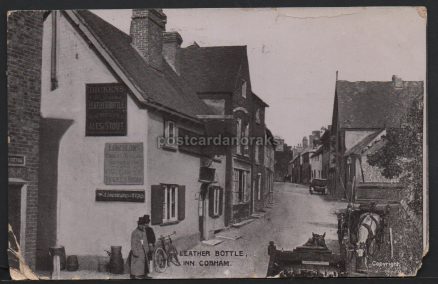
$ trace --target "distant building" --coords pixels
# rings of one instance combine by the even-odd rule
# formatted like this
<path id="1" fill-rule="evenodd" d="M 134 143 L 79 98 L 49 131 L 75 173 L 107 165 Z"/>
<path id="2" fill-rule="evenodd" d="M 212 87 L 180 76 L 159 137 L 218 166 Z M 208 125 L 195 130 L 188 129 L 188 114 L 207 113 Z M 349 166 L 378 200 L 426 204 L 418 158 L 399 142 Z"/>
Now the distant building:
<path id="1" fill-rule="evenodd" d="M 315 178 L 319 179 L 323 178 L 322 173 L 322 162 L 323 148 L 321 144 L 313 153 L 312 152 L 310 156 L 311 176 L 311 180 L 315 179 Z"/>
<path id="2" fill-rule="evenodd" d="M 332 126 L 330 132 L 334 164 L 334 170 L 333 175 L 330 175 L 329 190 L 332 195 L 338 198 L 347 197 L 347 192 L 351 192 L 351 179 L 353 175 L 348 172 L 350 160 L 345 155 L 351 149 L 360 144 L 366 144 L 366 140 L 386 128 L 399 128 L 409 108 L 416 98 L 423 96 L 424 88 L 423 82 L 419 81 L 404 81 L 397 76 L 393 76 L 392 81 L 380 82 L 375 81 L 371 82 L 360 81 L 356 82 L 343 81 L 339 80 L 336 84 L 333 113 Z M 327 142 L 327 137 L 323 139 Z"/>

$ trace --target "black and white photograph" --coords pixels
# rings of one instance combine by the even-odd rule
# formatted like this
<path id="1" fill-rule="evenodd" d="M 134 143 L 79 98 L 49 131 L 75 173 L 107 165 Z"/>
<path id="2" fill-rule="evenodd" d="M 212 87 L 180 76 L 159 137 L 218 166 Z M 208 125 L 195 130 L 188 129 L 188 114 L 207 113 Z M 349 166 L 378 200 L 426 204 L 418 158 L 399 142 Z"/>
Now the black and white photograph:
<path id="1" fill-rule="evenodd" d="M 188 8 L 175 9 L 155 8 L 80 10 L 16 10 L 7 12 L 7 31 L 8 260 L 12 280 L 143 279 L 348 277 L 403 277 L 416 275 L 429 248 L 426 56 L 427 9 L 423 7 L 383 6 L 376 7 Z"/>

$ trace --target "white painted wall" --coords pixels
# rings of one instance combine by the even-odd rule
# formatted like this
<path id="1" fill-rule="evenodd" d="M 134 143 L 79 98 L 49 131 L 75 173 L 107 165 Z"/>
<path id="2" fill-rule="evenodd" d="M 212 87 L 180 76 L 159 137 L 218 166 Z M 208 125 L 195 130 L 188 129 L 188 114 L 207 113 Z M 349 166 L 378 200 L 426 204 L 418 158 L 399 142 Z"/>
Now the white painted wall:
<path id="1" fill-rule="evenodd" d="M 70 119 L 74 121 L 63 137 L 60 143 L 58 166 L 58 223 L 57 233 L 59 244 L 64 245 L 68 254 L 87 255 L 105 255 L 104 249 L 109 249 L 111 245 L 121 245 L 123 249 L 123 255 L 127 257 L 130 247 L 130 232 L 135 228 L 138 217 L 149 212 L 150 201 L 147 194 L 145 203 L 103 202 L 95 202 L 95 189 L 109 189 L 132 190 L 147 189 L 148 182 L 147 163 L 148 159 L 147 144 L 148 115 L 146 110 L 138 108 L 132 99 L 128 95 L 128 126 L 127 137 L 85 137 L 85 120 L 86 116 L 85 103 L 85 83 L 109 83 L 117 81 L 106 67 L 62 15 L 59 20 L 58 31 L 58 55 L 57 59 L 59 88 L 50 92 L 50 73 L 51 17 L 47 19 L 44 25 L 42 71 L 42 89 L 41 112 L 43 117 Z M 105 143 L 116 143 L 119 142 L 144 142 L 145 174 L 144 185 L 120 186 L 108 186 L 104 184 L 104 151 Z"/>
<path id="2" fill-rule="evenodd" d="M 310 158 L 310 163 L 312 172 L 316 172 L 315 173 L 312 179 L 315 178 L 321 178 L 322 172 L 322 153 L 318 155 Z"/>

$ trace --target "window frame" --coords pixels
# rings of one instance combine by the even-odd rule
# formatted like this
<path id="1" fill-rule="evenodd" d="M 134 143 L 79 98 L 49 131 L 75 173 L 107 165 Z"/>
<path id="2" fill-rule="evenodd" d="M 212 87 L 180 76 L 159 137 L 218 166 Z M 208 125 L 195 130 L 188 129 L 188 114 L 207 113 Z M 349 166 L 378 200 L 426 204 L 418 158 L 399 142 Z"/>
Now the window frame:
<path id="1" fill-rule="evenodd" d="M 250 173 L 250 171 L 238 168 L 234 168 L 233 171 L 233 195 L 235 196 L 233 204 L 242 204 L 248 202 L 247 197 L 248 188 L 247 190 L 248 183 L 248 177 Z"/>
<path id="2" fill-rule="evenodd" d="M 241 150 L 242 145 L 239 143 L 241 143 L 242 135 L 242 120 L 241 118 L 237 118 L 237 126 L 236 124 L 237 130 L 237 141 L 236 150 L 236 154 L 241 155 L 242 153 L 242 148 Z"/>
<path id="3" fill-rule="evenodd" d="M 163 146 L 161 146 L 165 149 L 176 150 L 178 147 L 177 143 L 178 131 L 177 125 L 175 121 L 171 120 L 165 120 L 164 123 L 164 137 L 165 142 Z M 172 134 L 173 139 L 173 143 L 169 143 L 170 134 Z M 172 132 L 170 132 L 170 127 L 172 124 Z"/>
<path id="4" fill-rule="evenodd" d="M 260 200 L 261 200 L 261 173 L 258 173 L 257 176 L 257 199 Z"/>
<path id="5" fill-rule="evenodd" d="M 241 96 L 246 99 L 247 97 L 247 81 L 243 79 L 242 78 L 241 91 Z"/>
<path id="6" fill-rule="evenodd" d="M 261 124 L 261 108 L 257 108 L 256 112 L 255 113 L 255 121 L 257 124 Z"/>
<path id="7" fill-rule="evenodd" d="M 178 222 L 178 194 L 179 186 L 174 184 L 163 184 L 164 196 L 163 205 L 163 209 L 162 224 Z M 169 194 L 173 194 L 174 196 L 173 203 L 174 213 L 172 217 L 172 208 L 167 206 L 172 203 L 172 197 L 170 197 L 169 196 Z M 170 198 L 171 203 L 168 203 L 168 198 Z"/>

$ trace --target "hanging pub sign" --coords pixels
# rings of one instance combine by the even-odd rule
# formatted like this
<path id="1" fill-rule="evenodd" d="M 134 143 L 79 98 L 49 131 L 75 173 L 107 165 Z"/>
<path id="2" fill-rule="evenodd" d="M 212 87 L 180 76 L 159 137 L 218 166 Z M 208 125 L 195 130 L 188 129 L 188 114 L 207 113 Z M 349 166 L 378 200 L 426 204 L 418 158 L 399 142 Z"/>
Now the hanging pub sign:
<path id="1" fill-rule="evenodd" d="M 107 185 L 143 185 L 144 181 L 144 166 L 143 143 L 106 143 L 104 151 L 104 183 Z"/>
<path id="2" fill-rule="evenodd" d="M 120 190 L 105 190 L 97 189 L 96 192 L 96 201 L 108 201 L 129 202 L 144 202 L 145 200 L 145 191 L 139 190 L 134 191 Z"/>
<path id="3" fill-rule="evenodd" d="M 103 84 L 86 84 L 86 136 L 125 136 L 127 133 L 127 95 L 128 91 L 125 85 L 117 83 L 107 83 Z"/>

